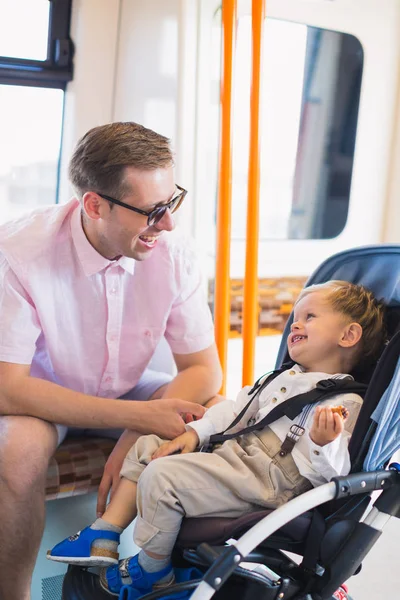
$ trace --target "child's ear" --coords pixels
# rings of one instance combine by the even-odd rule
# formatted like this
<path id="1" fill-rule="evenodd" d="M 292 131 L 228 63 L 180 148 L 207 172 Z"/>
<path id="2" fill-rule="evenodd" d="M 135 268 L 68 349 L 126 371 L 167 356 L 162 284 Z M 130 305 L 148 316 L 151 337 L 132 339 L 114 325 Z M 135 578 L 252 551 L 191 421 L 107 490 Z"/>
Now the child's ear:
<path id="1" fill-rule="evenodd" d="M 342 334 L 339 344 L 341 347 L 345 347 L 349 348 L 355 346 L 360 340 L 362 336 L 362 326 L 358 323 L 354 322 L 346 326 Z"/>

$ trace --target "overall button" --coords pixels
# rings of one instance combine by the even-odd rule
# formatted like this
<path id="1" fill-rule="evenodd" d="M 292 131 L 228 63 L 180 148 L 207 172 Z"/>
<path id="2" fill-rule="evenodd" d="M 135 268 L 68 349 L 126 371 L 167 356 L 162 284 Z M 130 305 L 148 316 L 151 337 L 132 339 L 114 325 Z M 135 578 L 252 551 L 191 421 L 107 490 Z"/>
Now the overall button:
<path id="1" fill-rule="evenodd" d="M 292 370 L 290 372 L 289 370 L 289 375 L 295 375 L 296 373 L 296 371 Z"/>
<path id="2" fill-rule="evenodd" d="M 272 398 L 272 403 L 276 403 L 277 402 L 277 398 L 275 397 Z"/>
<path id="3" fill-rule="evenodd" d="M 287 391 L 286 387 L 283 387 L 279 390 L 283 393 L 285 393 Z"/>
<path id="4" fill-rule="evenodd" d="M 316 450 L 313 451 L 314 455 L 319 456 L 320 454 L 320 452 Z"/>

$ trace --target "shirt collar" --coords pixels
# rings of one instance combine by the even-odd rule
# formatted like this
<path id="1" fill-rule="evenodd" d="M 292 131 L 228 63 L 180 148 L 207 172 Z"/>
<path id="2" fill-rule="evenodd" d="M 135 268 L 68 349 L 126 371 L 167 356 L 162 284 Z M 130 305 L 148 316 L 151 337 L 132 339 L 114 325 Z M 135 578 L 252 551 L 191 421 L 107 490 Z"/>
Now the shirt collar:
<path id="1" fill-rule="evenodd" d="M 102 256 L 90 243 L 87 238 L 82 226 L 81 215 L 81 207 L 80 202 L 75 209 L 71 219 L 71 231 L 73 242 L 84 272 L 87 277 L 96 274 L 111 265 L 119 265 L 126 271 L 133 275 L 135 267 L 135 260 L 131 258 L 123 256 L 116 260 L 110 260 Z"/>
<path id="2" fill-rule="evenodd" d="M 337 379 L 350 378 L 348 379 L 354 380 L 354 376 L 347 374 L 338 373 L 336 374 L 327 374 L 328 378 Z M 305 368 L 295 362 L 291 370 L 293 370 L 297 372 L 306 374 Z"/>

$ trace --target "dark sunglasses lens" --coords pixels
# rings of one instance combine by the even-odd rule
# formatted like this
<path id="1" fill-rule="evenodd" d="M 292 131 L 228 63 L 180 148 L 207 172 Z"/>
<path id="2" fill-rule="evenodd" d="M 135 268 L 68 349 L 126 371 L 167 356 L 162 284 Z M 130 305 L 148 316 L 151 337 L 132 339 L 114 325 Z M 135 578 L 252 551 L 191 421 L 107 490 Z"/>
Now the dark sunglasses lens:
<path id="1" fill-rule="evenodd" d="M 153 210 L 150 214 L 148 220 L 148 226 L 151 226 L 158 223 L 162 218 L 166 212 L 167 208 L 166 206 L 162 206 Z"/>
<path id="2" fill-rule="evenodd" d="M 168 208 L 171 213 L 174 213 L 180 206 L 185 196 L 186 192 L 183 192 L 177 196 L 164 206 L 159 207 L 153 210 L 150 214 L 148 218 L 148 226 L 156 224 L 161 220 L 165 213 Z"/>

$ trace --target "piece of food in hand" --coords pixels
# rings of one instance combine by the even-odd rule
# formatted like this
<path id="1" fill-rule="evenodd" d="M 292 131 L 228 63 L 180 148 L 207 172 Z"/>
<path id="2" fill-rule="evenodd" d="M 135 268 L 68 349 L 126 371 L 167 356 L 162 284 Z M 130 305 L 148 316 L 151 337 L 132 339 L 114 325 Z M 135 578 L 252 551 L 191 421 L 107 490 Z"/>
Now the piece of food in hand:
<path id="1" fill-rule="evenodd" d="M 340 405 L 338 406 L 332 407 L 332 412 L 335 413 L 339 414 L 342 418 L 346 418 L 348 415 L 348 411 L 344 406 Z"/>

